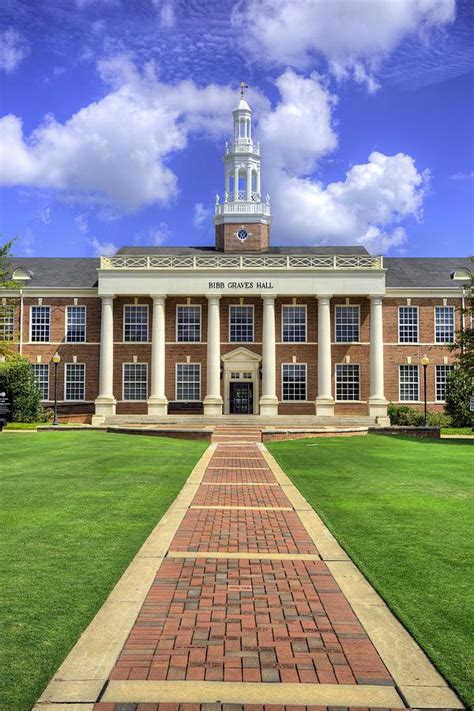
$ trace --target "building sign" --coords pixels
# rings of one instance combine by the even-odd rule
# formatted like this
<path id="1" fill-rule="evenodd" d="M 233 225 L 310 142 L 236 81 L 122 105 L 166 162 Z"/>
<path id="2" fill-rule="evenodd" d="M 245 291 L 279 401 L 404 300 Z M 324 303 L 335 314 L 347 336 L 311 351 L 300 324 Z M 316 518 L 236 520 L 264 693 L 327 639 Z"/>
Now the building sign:
<path id="1" fill-rule="evenodd" d="M 231 291 L 236 290 L 240 291 L 251 290 L 274 290 L 274 285 L 272 281 L 239 281 L 209 281 L 208 286 L 209 290 L 227 290 Z"/>
<path id="2" fill-rule="evenodd" d="M 12 418 L 11 401 L 9 396 L 6 391 L 0 383 L 0 420 L 10 422 Z"/>

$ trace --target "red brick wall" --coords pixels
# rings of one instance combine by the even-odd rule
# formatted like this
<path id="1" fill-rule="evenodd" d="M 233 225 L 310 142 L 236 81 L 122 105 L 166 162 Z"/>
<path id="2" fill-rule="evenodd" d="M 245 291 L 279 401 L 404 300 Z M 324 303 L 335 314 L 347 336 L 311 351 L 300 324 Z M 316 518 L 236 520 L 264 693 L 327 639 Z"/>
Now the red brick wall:
<path id="1" fill-rule="evenodd" d="M 77 356 L 77 362 L 86 364 L 86 400 L 93 401 L 98 395 L 100 322 L 101 304 L 99 297 L 78 297 L 77 304 L 87 306 L 87 343 L 65 344 L 65 310 L 67 305 L 74 305 L 74 298 L 43 297 L 43 305 L 51 305 L 51 342 L 44 344 L 29 343 L 30 307 L 38 304 L 38 299 L 28 297 L 24 299 L 23 352 L 32 362 L 37 362 L 37 356 L 41 356 L 43 363 L 50 363 L 53 355 L 57 350 L 61 355 L 62 361 L 58 369 L 58 398 L 63 399 L 64 385 L 64 363 L 73 361 L 73 356 Z M 427 399 L 431 410 L 442 410 L 443 405 L 435 402 L 435 365 L 444 363 L 445 356 L 451 364 L 454 357 L 446 346 L 434 344 L 434 305 L 444 305 L 441 298 L 411 299 L 411 305 L 419 306 L 420 336 L 421 344 L 398 344 L 398 306 L 407 304 L 406 299 L 384 298 L 385 393 L 388 400 L 398 402 L 398 369 L 410 356 L 413 364 L 417 364 L 426 352 L 429 358 Z M 317 391 L 317 298 L 297 298 L 295 303 L 307 306 L 307 343 L 290 344 L 281 342 L 281 305 L 294 303 L 292 299 L 284 297 L 275 300 L 276 332 L 276 382 L 277 398 L 281 398 L 281 363 L 291 363 L 294 355 L 298 363 L 307 363 L 307 402 L 281 403 L 279 409 L 281 414 L 314 414 Z M 201 343 L 176 343 L 176 304 L 186 304 L 185 297 L 171 297 L 166 300 L 166 394 L 169 400 L 175 400 L 175 367 L 177 362 L 201 362 L 201 399 L 206 395 L 207 299 L 194 296 L 189 303 L 201 305 Z M 336 403 L 335 410 L 337 415 L 366 415 L 369 393 L 370 351 L 369 341 L 370 301 L 363 298 L 350 298 L 350 304 L 359 304 L 361 316 L 361 344 L 334 344 L 334 305 L 346 303 L 344 298 L 336 297 L 331 302 L 333 393 L 335 364 L 345 362 L 346 357 L 361 367 L 361 403 Z M 131 297 L 119 297 L 114 300 L 114 393 L 118 402 L 117 413 L 146 413 L 146 403 L 122 402 L 122 363 L 132 362 L 135 355 L 138 362 L 148 363 L 150 380 L 152 317 L 152 302 L 150 298 L 140 297 L 136 302 L 149 306 L 149 341 L 145 343 L 123 343 L 123 306 L 135 302 Z M 242 303 L 254 305 L 255 343 L 229 343 L 229 304 L 240 304 L 240 297 L 221 298 L 221 353 L 225 354 L 241 346 L 261 355 L 262 349 L 262 301 L 260 297 L 244 297 Z M 422 371 L 420 366 L 420 403 L 411 405 L 421 407 L 424 398 Z M 447 299 L 447 305 L 460 306 L 460 299 Z M 51 367 L 50 376 L 50 398 L 53 398 L 53 371 Z M 456 331 L 460 326 L 460 315 L 456 312 Z M 16 326 L 19 326 L 19 307 L 16 313 Z"/>

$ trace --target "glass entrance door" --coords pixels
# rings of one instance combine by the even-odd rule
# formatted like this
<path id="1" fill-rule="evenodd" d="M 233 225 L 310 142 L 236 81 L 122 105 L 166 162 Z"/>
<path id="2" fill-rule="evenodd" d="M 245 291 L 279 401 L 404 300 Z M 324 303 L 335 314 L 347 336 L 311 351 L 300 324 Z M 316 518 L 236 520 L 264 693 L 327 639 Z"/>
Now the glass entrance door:
<path id="1" fill-rule="evenodd" d="M 230 414 L 253 414 L 253 383 L 230 382 Z"/>

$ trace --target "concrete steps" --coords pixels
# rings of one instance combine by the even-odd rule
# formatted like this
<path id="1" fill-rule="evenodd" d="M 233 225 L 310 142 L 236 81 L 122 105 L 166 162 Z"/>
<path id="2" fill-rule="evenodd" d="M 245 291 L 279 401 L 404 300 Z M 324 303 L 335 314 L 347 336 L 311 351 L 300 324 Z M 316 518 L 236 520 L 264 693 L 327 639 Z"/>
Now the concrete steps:
<path id="1" fill-rule="evenodd" d="M 112 426 L 130 425 L 135 426 L 142 425 L 149 426 L 158 425 L 184 427 L 210 427 L 214 428 L 227 427 L 233 429 L 250 431 L 249 429 L 263 430 L 267 428 L 326 428 L 366 427 L 375 425 L 375 418 L 367 416 L 327 417 L 284 415 L 272 417 L 266 417 L 251 415 L 225 415 L 217 418 L 200 415 L 162 416 L 134 415 L 117 415 L 106 418 L 105 425 Z"/>
<path id="2" fill-rule="evenodd" d="M 256 443 L 262 441 L 262 433 L 261 429 L 250 427 L 244 427 L 236 428 L 221 426 L 217 426 L 214 430 L 212 436 L 212 442 L 219 443 Z"/>

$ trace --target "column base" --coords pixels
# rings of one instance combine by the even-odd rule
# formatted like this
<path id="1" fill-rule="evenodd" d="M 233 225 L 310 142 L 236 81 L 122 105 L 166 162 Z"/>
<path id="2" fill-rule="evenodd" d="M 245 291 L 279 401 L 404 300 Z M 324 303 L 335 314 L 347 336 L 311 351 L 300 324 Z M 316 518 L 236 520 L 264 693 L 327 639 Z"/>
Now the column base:
<path id="1" fill-rule="evenodd" d="M 168 415 L 168 401 L 166 397 L 150 397 L 147 402 L 148 407 L 147 411 L 148 415 L 153 415 L 157 416 L 162 415 Z"/>
<path id="2" fill-rule="evenodd" d="M 269 416 L 269 417 L 278 415 L 278 399 L 271 397 L 261 397 L 259 403 L 259 414 L 262 416 Z"/>
<path id="3" fill-rule="evenodd" d="M 316 416 L 327 417 L 334 417 L 334 401 L 332 398 L 318 397 L 316 400 Z"/>
<path id="4" fill-rule="evenodd" d="M 218 396 L 208 396 L 203 400 L 204 410 L 204 415 L 209 416 L 222 416 L 223 404 L 222 397 Z"/>
<path id="5" fill-rule="evenodd" d="M 384 398 L 369 398 L 368 404 L 368 408 L 369 416 L 375 417 L 376 422 L 379 426 L 384 427 L 390 426 L 391 423 L 387 413 L 387 409 L 388 403 Z"/>
<path id="6" fill-rule="evenodd" d="M 92 418 L 92 425 L 97 426 L 102 425 L 107 417 L 112 416 L 116 414 L 116 401 L 114 397 L 99 396 L 95 401 L 95 413 Z"/>

